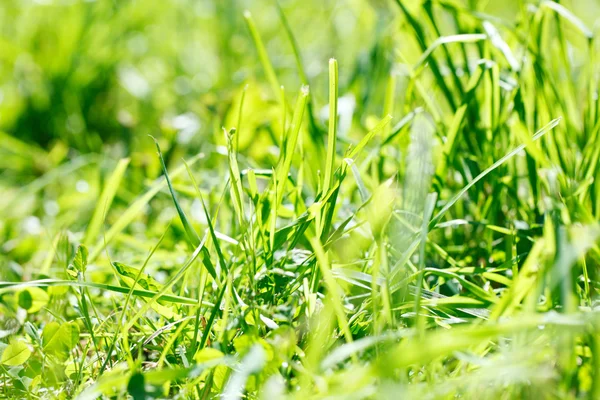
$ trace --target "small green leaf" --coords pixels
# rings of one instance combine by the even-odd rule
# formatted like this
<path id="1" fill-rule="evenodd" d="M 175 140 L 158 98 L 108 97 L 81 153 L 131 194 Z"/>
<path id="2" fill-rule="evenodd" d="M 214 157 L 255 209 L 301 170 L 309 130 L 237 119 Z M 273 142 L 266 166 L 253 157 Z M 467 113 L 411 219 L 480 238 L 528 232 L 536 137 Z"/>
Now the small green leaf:
<path id="1" fill-rule="evenodd" d="M 241 175 L 237 160 L 237 156 L 234 143 L 234 137 L 236 134 L 236 129 L 232 128 L 228 131 L 223 128 L 224 135 L 226 139 L 229 162 L 229 170 L 230 178 L 232 183 L 230 188 L 231 192 L 231 196 L 234 202 L 233 203 L 238 219 L 238 222 L 241 226 L 244 222 L 243 197 L 243 189 L 241 181 Z"/>
<path id="2" fill-rule="evenodd" d="M 27 345 L 27 344 L 21 341 L 17 341 L 8 345 L 4 350 L 0 359 L 0 364 L 8 366 L 17 366 L 22 364 L 27 361 L 31 354 L 31 351 Z"/>
<path id="3" fill-rule="evenodd" d="M 144 289 L 154 291 L 159 291 L 162 287 L 162 285 L 149 275 L 144 273 L 140 273 L 138 269 L 128 266 L 118 262 L 112 262 L 115 269 L 120 276 L 127 285 L 131 287 L 137 278 L 137 285 Z"/>
<path id="4" fill-rule="evenodd" d="M 47 354 L 55 356 L 59 359 L 64 361 L 69 357 L 71 350 L 75 347 L 79 340 L 79 328 L 77 324 L 73 322 L 69 322 L 61 324 L 57 322 L 51 322 L 44 328 L 42 336 L 43 342 L 43 349 Z"/>
<path id="5" fill-rule="evenodd" d="M 43 289 L 35 287 L 29 287 L 31 288 L 26 288 L 19 292 L 18 298 L 19 306 L 24 309 L 29 313 L 34 313 L 38 311 L 42 308 L 48 303 L 49 299 L 49 295 Z"/>
<path id="6" fill-rule="evenodd" d="M 85 273 L 88 261 L 88 251 L 86 246 L 81 244 L 77 247 L 76 253 L 72 261 L 67 268 L 67 272 L 71 277 L 76 278 L 78 277 L 78 273 Z"/>
<path id="7" fill-rule="evenodd" d="M 197 363 L 202 363 L 216 359 L 222 358 L 224 355 L 222 352 L 214 348 L 208 347 L 202 349 L 195 354 L 194 359 Z"/>
<path id="8" fill-rule="evenodd" d="M 135 285 L 135 289 L 143 289 L 155 292 L 160 291 L 164 286 L 149 275 L 144 273 L 140 273 L 140 270 L 117 262 L 112 262 L 113 266 L 126 286 L 130 288 Z M 157 300 L 158 304 L 153 304 L 152 307 L 155 311 L 167 318 L 172 318 L 175 314 L 167 307 L 163 307 L 169 303 L 161 299 Z M 166 292 L 171 293 L 168 289 Z"/>
<path id="9" fill-rule="evenodd" d="M 56 335 L 60 329 L 60 324 L 57 322 L 51 322 L 45 326 L 42 333 L 43 337 L 43 347 L 46 351 L 56 346 L 54 342 L 58 342 L 60 337 Z"/>
<path id="10" fill-rule="evenodd" d="M 18 302 L 20 307 L 26 310 L 32 307 L 33 301 L 32 297 L 29 291 L 30 290 L 24 290 L 19 293 L 18 298 Z"/>

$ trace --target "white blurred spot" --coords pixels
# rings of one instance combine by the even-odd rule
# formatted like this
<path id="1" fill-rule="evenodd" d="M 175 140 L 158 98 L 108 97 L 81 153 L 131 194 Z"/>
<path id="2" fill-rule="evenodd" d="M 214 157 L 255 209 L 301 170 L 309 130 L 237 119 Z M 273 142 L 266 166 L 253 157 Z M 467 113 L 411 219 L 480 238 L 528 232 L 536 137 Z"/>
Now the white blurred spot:
<path id="1" fill-rule="evenodd" d="M 175 78 L 174 85 L 175 92 L 179 95 L 186 95 L 190 93 L 192 89 L 191 85 L 191 81 L 188 77 L 184 76 L 179 76 Z"/>
<path id="2" fill-rule="evenodd" d="M 49 201 L 45 201 L 43 207 L 46 214 L 50 216 L 56 216 L 60 210 L 60 208 L 57 202 L 52 200 L 47 200 Z"/>
<path id="3" fill-rule="evenodd" d="M 520 220 L 514 220 L 513 222 L 515 229 L 520 230 L 526 230 L 530 229 L 530 227 L 528 223 L 524 221 Z"/>
<path id="4" fill-rule="evenodd" d="M 119 68 L 118 73 L 119 80 L 121 84 L 129 93 L 138 98 L 143 98 L 147 96 L 150 92 L 150 87 L 146 79 L 139 73 L 137 69 L 132 66 L 124 66 Z"/>
<path id="5" fill-rule="evenodd" d="M 131 38 L 127 42 L 127 46 L 130 52 L 135 55 L 142 55 L 147 52 L 148 46 L 148 41 L 145 36 L 141 34 L 137 34 Z"/>
<path id="6" fill-rule="evenodd" d="M 23 231 L 28 234 L 35 235 L 37 235 L 41 233 L 41 229 L 42 229 L 41 223 L 38 217 L 34 216 L 29 216 L 23 220 L 22 227 Z"/>
<path id="7" fill-rule="evenodd" d="M 135 121 L 133 116 L 129 111 L 122 109 L 118 111 L 117 118 L 120 124 L 126 127 L 132 127 L 135 125 Z"/>
<path id="8" fill-rule="evenodd" d="M 356 101 L 354 95 L 349 94 L 338 98 L 338 115 L 339 119 L 338 124 L 338 135 L 343 136 L 347 134 L 350 129 L 352 121 L 353 115 L 356 105 Z M 329 105 L 325 105 L 320 111 L 320 118 L 324 121 L 328 120 L 329 114 Z"/>
<path id="9" fill-rule="evenodd" d="M 278 324 L 271 319 L 262 315 L 263 314 L 259 314 L 259 317 L 261 320 L 268 328 L 273 330 L 279 328 Z"/>
<path id="10" fill-rule="evenodd" d="M 87 181 L 83 180 L 78 180 L 76 183 L 76 190 L 80 193 L 87 193 L 89 190 L 89 185 Z"/>
<path id="11" fill-rule="evenodd" d="M 173 128 L 178 131 L 177 136 L 177 142 L 181 144 L 187 144 L 199 130 L 201 125 L 199 119 L 195 114 L 189 112 L 174 117 L 170 122 Z"/>

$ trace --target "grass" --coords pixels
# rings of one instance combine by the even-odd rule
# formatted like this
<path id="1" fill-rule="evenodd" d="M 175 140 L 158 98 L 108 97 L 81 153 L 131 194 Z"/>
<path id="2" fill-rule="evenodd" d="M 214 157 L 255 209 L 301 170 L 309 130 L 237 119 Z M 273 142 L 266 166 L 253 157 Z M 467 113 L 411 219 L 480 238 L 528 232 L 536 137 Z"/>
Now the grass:
<path id="1" fill-rule="evenodd" d="M 32 74 L 18 79 L 27 95 L 15 95 L 9 80 L 0 136 L 0 265 L 0 397 L 42 399 L 151 398 L 405 398 L 600 399 L 600 318 L 597 314 L 600 218 L 597 35 L 594 22 L 575 3 L 546 1 L 506 3 L 515 10 L 502 14 L 479 2 L 390 0 L 340 6 L 322 5 L 330 20 L 315 14 L 303 22 L 306 9 L 293 2 L 269 3 L 245 12 L 235 1 L 190 15 L 187 5 L 151 6 L 141 14 L 130 2 L 117 9 L 105 2 L 75 2 L 72 6 L 3 4 L 0 15 L 42 21 L 42 12 L 66 11 L 64 30 L 47 37 L 53 26 L 31 23 L 33 37 L 50 42 L 65 57 L 51 63 L 46 48 L 15 34 L 18 24 L 6 28 L 4 65 L 13 70 L 35 64 L 43 85 L 32 84 Z M 143 44 L 136 30 L 150 25 L 168 32 L 179 17 L 181 31 L 193 33 L 195 18 L 207 21 L 208 42 L 221 54 L 216 68 L 209 55 L 194 68 L 212 75 L 214 85 L 183 88 L 190 61 L 175 61 L 183 76 L 164 67 L 164 80 L 180 88 L 181 100 L 175 101 L 162 83 L 145 89 L 141 81 L 156 82 L 147 64 L 182 53 L 188 42 L 181 35 L 134 56 L 116 51 L 120 34 L 130 35 L 132 49 Z M 311 30 L 331 27 L 333 33 L 314 45 Z M 19 46 L 28 49 L 31 59 L 18 61 Z M 357 40 L 366 25 L 372 28 L 368 40 Z M 358 21 L 354 32 L 338 22 Z M 133 27 L 106 29 L 120 21 Z M 240 47 L 232 49 L 228 40 L 234 36 Z"/>

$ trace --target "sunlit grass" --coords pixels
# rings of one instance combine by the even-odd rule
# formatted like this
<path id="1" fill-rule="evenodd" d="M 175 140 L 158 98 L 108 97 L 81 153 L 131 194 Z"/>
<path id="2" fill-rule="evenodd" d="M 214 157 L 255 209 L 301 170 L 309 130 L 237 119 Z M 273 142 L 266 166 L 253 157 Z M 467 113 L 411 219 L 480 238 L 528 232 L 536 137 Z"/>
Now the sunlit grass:
<path id="1" fill-rule="evenodd" d="M 485 8 L 452 1 L 403 2 L 399 0 L 364 5 L 380 19 L 371 49 L 348 66 L 344 46 L 318 62 L 323 74 L 312 73 L 300 38 L 309 35 L 288 14 L 297 10 L 283 3 L 267 10 L 277 17 L 277 48 L 286 43 L 290 64 L 275 53 L 255 12 L 218 8 L 216 17 L 234 20 L 212 39 L 222 40 L 223 60 L 236 60 L 223 37 L 237 25 L 250 47 L 238 54 L 254 77 L 225 77 L 198 102 L 185 100 L 192 115 L 202 115 L 203 132 L 190 142 L 180 140 L 194 120 L 188 113 L 177 117 L 184 128 L 130 126 L 131 137 L 106 135 L 89 113 L 81 112 L 91 134 L 50 130 L 51 136 L 18 135 L 32 121 L 15 123 L 10 133 L 0 133 L 0 151 L 7 168 L 0 173 L 0 264 L 0 395 L 9 398 L 190 398 L 379 398 L 452 399 L 600 398 L 600 320 L 596 313 L 600 227 L 598 83 L 596 32 L 565 5 L 553 2 L 520 3 L 514 19 L 489 15 Z M 100 2 L 90 6 L 89 32 L 101 30 L 110 7 Z M 153 117 L 162 100 L 145 98 L 137 111 Z M 31 104 L 21 118 L 45 118 L 58 104 L 41 113 Z M 90 66 L 99 73 L 119 75 L 116 64 Z M 93 94 L 80 84 L 74 93 L 76 103 Z M 114 15 L 115 21 L 135 13 L 127 8 Z"/>

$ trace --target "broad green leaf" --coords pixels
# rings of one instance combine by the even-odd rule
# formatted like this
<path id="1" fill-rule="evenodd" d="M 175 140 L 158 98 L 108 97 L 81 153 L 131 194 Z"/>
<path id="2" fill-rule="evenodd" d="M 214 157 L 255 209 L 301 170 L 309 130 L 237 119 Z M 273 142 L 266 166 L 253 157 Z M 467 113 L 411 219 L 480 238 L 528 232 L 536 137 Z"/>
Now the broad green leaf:
<path id="1" fill-rule="evenodd" d="M 202 363 L 216 359 L 222 358 L 224 355 L 222 352 L 214 348 L 208 347 L 207 347 L 200 350 L 195 354 L 194 359 L 197 363 Z"/>
<path id="2" fill-rule="evenodd" d="M 43 350 L 47 354 L 52 355 L 63 361 L 68 359 L 71 351 L 77 344 L 79 340 L 79 326 L 74 322 L 68 322 L 61 324 L 57 322 L 51 322 L 44 327 L 42 335 Z"/>
<path id="3" fill-rule="evenodd" d="M 127 388 L 128 393 L 131 395 L 134 400 L 143 400 L 147 399 L 147 393 L 145 387 L 145 382 L 144 375 L 138 371 L 137 373 L 133 374 L 130 379 Z"/>
<path id="4" fill-rule="evenodd" d="M 115 397 L 120 391 L 124 389 L 130 378 L 130 372 L 126 370 L 126 364 L 120 364 L 110 371 L 107 372 L 102 375 L 91 385 L 77 395 L 76 400 L 95 400 L 103 395 L 109 397 Z"/>
<path id="5" fill-rule="evenodd" d="M 31 352 L 27 344 L 22 341 L 15 341 L 8 345 L 4 350 L 0 359 L 0 364 L 7 366 L 16 366 L 20 365 L 24 363 L 30 358 Z"/>

